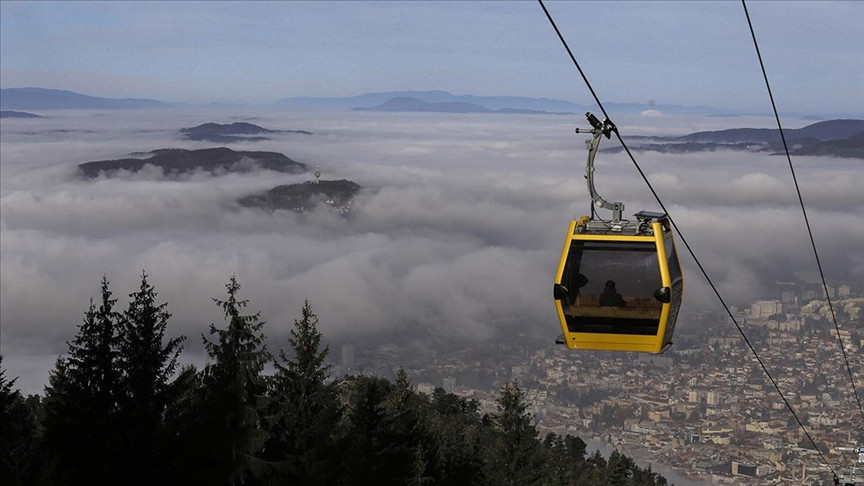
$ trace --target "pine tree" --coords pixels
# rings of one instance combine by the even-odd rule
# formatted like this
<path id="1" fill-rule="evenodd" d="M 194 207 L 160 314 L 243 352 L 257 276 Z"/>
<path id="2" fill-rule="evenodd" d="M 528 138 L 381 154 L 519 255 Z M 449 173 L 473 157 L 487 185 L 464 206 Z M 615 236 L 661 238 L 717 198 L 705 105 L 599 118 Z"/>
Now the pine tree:
<path id="1" fill-rule="evenodd" d="M 422 443 L 416 446 L 414 450 L 414 458 L 413 473 L 411 478 L 407 484 L 410 486 L 420 486 L 428 484 L 432 484 L 435 482 L 435 478 L 429 475 L 429 466 Z"/>
<path id="2" fill-rule="evenodd" d="M 28 404 L 29 399 L 25 401 L 18 389 L 13 389 L 16 378 L 10 380 L 6 379 L 6 370 L 2 367 L 3 355 L 0 355 L 0 483 L 7 485 L 18 485 L 31 484 L 38 466 L 36 461 L 37 433 L 36 417 Z M 38 396 L 30 397 L 38 402 Z"/>
<path id="3" fill-rule="evenodd" d="M 430 443 L 426 450 L 434 453 L 429 455 L 430 463 L 429 468 L 435 478 L 435 484 L 445 486 L 458 486 L 464 484 L 480 484 L 482 476 L 482 462 L 481 451 L 486 438 L 479 412 L 479 402 L 447 393 L 441 388 L 436 388 L 433 393 L 429 409 L 421 420 L 424 431 L 424 439 Z"/>
<path id="4" fill-rule="evenodd" d="M 604 484 L 606 477 L 606 470 L 607 464 L 606 460 L 602 455 L 599 450 L 595 450 L 586 460 L 585 467 L 582 471 L 579 480 L 576 484 L 593 484 L 600 485 Z"/>
<path id="5" fill-rule="evenodd" d="M 547 434 L 542 443 L 547 457 L 546 463 L 544 484 L 549 485 L 558 485 L 563 486 L 571 484 L 574 479 L 566 452 L 566 445 L 562 437 L 550 432 Z"/>
<path id="6" fill-rule="evenodd" d="M 177 391 L 170 381 L 176 370 L 178 357 L 182 349 L 183 337 L 170 339 L 163 344 L 168 320 L 171 316 L 167 309 L 167 303 L 156 304 L 157 294 L 154 287 L 148 282 L 146 273 L 142 272 L 140 288 L 137 292 L 130 294 L 130 302 L 121 320 L 123 330 L 120 345 L 120 364 L 123 371 L 123 395 L 120 403 L 124 444 L 122 449 L 126 457 L 126 484 L 151 484 L 164 481 L 164 453 L 162 449 L 165 439 L 163 418 Z"/>
<path id="7" fill-rule="evenodd" d="M 610 454 L 606 469 L 606 484 L 609 486 L 627 486 L 630 481 L 632 469 L 635 465 L 631 459 L 616 450 Z"/>
<path id="8" fill-rule="evenodd" d="M 119 443 L 119 434 L 116 428 L 118 405 L 121 390 L 118 353 L 120 336 L 117 324 L 118 315 L 113 309 L 116 299 L 112 299 L 108 278 L 103 276 L 101 284 L 101 301 L 98 309 L 92 300 L 73 342 L 68 344 L 68 358 L 58 358 L 55 368 L 50 377 L 45 399 L 45 438 L 52 457 L 56 482 L 72 484 L 113 484 L 118 474 L 117 452 Z"/>
<path id="9" fill-rule="evenodd" d="M 3 355 L 0 353 L 0 412 L 0 416 L 5 418 L 9 408 L 20 394 L 18 391 L 13 389 L 14 384 L 17 380 L 17 377 L 9 381 L 6 377 L 6 371 L 3 365 Z M 0 424 L 1 427 L 4 424 Z"/>
<path id="10" fill-rule="evenodd" d="M 266 439 L 266 432 L 262 426 L 260 415 L 266 391 L 266 383 L 261 373 L 271 357 L 264 344 L 264 337 L 261 331 L 264 324 L 260 319 L 260 313 L 242 314 L 249 301 L 238 299 L 238 293 L 241 286 L 233 274 L 226 285 L 227 300 L 212 299 L 223 311 L 228 324 L 227 329 L 219 329 L 211 323 L 209 331 L 214 340 L 203 338 L 205 347 L 212 362 L 205 366 L 203 380 L 205 406 L 202 411 L 206 428 L 205 445 L 210 451 L 205 456 L 212 461 L 201 478 L 203 483 L 232 485 L 252 483 L 261 476 L 264 467 L 260 455 Z"/>
<path id="11" fill-rule="evenodd" d="M 329 381 L 331 366 L 324 363 L 330 348 L 321 344 L 322 334 L 317 330 L 318 318 L 307 299 L 301 310 L 301 318 L 295 321 L 289 339 L 292 356 L 281 350 L 275 364 L 276 372 L 273 378 L 270 438 L 266 447 L 268 459 L 274 463 L 276 475 L 291 484 L 332 484 L 338 468 L 334 458 L 334 450 L 337 428 L 341 413 L 335 385 Z"/>
<path id="12" fill-rule="evenodd" d="M 358 376 L 347 379 L 343 384 L 346 395 L 347 407 L 347 434 L 348 439 L 345 472 L 348 484 L 404 485 L 412 476 L 413 456 L 412 451 L 404 451 L 399 445 L 387 413 L 385 403 L 390 395 L 392 384 L 384 379 L 367 376 Z"/>
<path id="13" fill-rule="evenodd" d="M 210 421 L 215 417 L 208 411 L 211 407 L 203 383 L 203 374 L 192 365 L 184 365 L 172 383 L 172 400 L 166 408 L 164 422 L 166 442 L 163 456 L 166 480 L 159 484 L 183 486 L 215 483 L 211 475 L 212 460 L 207 456 L 213 452 L 209 441 L 212 435 Z"/>
<path id="14" fill-rule="evenodd" d="M 388 440 L 388 456 L 391 463 L 401 465 L 400 469 L 394 467 L 394 477 L 401 478 L 402 482 L 406 480 L 416 481 L 424 478 L 428 467 L 422 445 L 424 437 L 420 428 L 420 415 L 419 402 L 406 373 L 404 369 L 400 368 L 397 373 L 396 380 L 382 403 L 384 426 L 387 432 Z"/>
<path id="15" fill-rule="evenodd" d="M 515 382 L 504 384 L 497 400 L 497 412 L 494 417 L 497 433 L 491 449 L 487 454 L 486 466 L 487 478 L 491 484 L 502 485 L 522 485 L 539 484 L 542 477 L 543 458 L 540 443 L 536 440 L 537 430 L 531 422 L 532 418 L 527 409 L 524 393 Z"/>

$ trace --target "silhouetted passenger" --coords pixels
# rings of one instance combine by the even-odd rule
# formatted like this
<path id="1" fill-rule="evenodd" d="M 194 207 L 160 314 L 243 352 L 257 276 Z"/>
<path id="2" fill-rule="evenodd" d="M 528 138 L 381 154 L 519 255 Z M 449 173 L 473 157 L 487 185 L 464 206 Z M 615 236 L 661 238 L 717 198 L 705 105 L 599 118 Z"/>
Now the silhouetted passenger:
<path id="1" fill-rule="evenodd" d="M 625 302 L 623 298 L 616 290 L 616 283 L 612 280 L 608 280 L 605 285 L 605 288 L 599 297 L 599 302 L 600 306 L 616 306 L 621 307 L 625 305 Z"/>

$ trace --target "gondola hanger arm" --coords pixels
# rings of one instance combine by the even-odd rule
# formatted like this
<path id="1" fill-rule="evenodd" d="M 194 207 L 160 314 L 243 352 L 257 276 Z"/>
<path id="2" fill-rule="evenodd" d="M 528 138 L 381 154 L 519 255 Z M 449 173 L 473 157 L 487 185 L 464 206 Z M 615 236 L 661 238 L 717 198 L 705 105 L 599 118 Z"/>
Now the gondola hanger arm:
<path id="1" fill-rule="evenodd" d="M 589 191 L 592 201 L 595 206 L 613 211 L 613 224 L 617 224 L 621 222 L 624 206 L 624 202 L 610 202 L 604 199 L 596 190 L 594 183 L 594 160 L 599 147 L 601 137 L 604 136 L 608 139 L 613 131 L 617 133 L 617 127 L 609 120 L 605 119 L 601 122 L 590 112 L 585 114 L 593 129 L 584 129 L 576 128 L 575 133 L 589 133 L 593 134 L 592 139 L 586 141 L 589 152 L 586 167 L 585 177 L 587 181 Z"/>

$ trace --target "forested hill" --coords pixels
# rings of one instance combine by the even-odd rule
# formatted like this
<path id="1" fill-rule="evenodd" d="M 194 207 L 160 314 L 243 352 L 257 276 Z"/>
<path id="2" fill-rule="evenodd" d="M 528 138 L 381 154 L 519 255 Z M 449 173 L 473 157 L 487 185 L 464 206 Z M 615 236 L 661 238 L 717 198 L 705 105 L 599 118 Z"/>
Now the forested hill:
<path id="1" fill-rule="evenodd" d="M 294 323 L 286 350 L 271 350 L 266 346 L 264 324 L 233 275 L 226 285 L 226 294 L 213 300 L 226 321 L 201 330 L 209 360 L 202 368 L 177 367 L 185 337 L 170 337 L 168 304 L 158 301 L 156 289 L 142 272 L 141 283 L 125 305 L 118 303 L 105 276 L 99 298 L 91 300 L 82 320 L 70 315 L 69 322 L 81 322 L 52 372 L 43 396 L 22 397 L 6 374 L 0 370 L 0 479 L 3 485 L 284 485 L 562 485 L 666 485 L 667 480 L 616 451 L 606 459 L 597 452 L 589 455 L 584 440 L 552 434 L 539 438 L 523 392 L 515 382 L 502 384 L 495 411 L 483 414 L 477 402 L 436 389 L 431 395 L 416 392 L 405 372 L 400 369 L 394 382 L 371 376 L 332 377 L 326 361 L 329 349 L 318 329 L 318 318 L 307 300 Z M 265 368 L 276 369 L 272 375 L 264 375 Z"/>
<path id="2" fill-rule="evenodd" d="M 161 149 L 150 152 L 148 158 L 129 158 L 89 162 L 78 165 L 79 172 L 85 177 L 94 178 L 102 174 L 109 176 L 121 170 L 132 172 L 138 172 L 148 164 L 161 169 L 166 176 L 176 176 L 202 170 L 215 174 L 227 172 L 246 172 L 257 169 L 264 169 L 292 173 L 306 173 L 307 165 L 291 159 L 280 153 L 257 151 L 236 151 L 223 147 L 196 150 L 178 149 Z"/>
<path id="3" fill-rule="evenodd" d="M 302 212 L 323 204 L 335 212 L 341 214 L 348 214 L 353 200 L 361 188 L 356 182 L 344 180 L 333 180 L 309 181 L 302 183 L 277 186 L 262 193 L 252 195 L 241 198 L 238 202 L 242 207 L 257 207 L 269 211 L 280 209 Z"/>
<path id="4" fill-rule="evenodd" d="M 38 115 L 27 112 L 17 111 L 9 111 L 3 110 L 5 111 L 0 111 L 0 118 L 44 118 Z"/>
<path id="5" fill-rule="evenodd" d="M 785 153 L 779 130 L 763 128 L 737 128 L 724 130 L 698 132 L 676 137 L 628 137 L 628 145 L 635 150 L 669 153 L 686 153 L 725 150 L 756 152 Z M 783 129 L 786 142 L 792 155 L 823 155 L 852 158 L 864 158 L 864 120 L 847 119 L 822 121 L 797 129 Z M 621 146 L 600 149 L 605 152 L 621 152 Z"/>
<path id="6" fill-rule="evenodd" d="M 242 122 L 236 122 L 229 124 L 220 124 L 211 122 L 191 127 L 181 128 L 180 131 L 186 139 L 198 141 L 207 141 L 219 143 L 251 142 L 267 140 L 271 138 L 262 135 L 282 133 L 289 133 L 307 135 L 312 135 L 311 132 L 303 130 L 273 130 L 264 128 L 254 124 Z"/>

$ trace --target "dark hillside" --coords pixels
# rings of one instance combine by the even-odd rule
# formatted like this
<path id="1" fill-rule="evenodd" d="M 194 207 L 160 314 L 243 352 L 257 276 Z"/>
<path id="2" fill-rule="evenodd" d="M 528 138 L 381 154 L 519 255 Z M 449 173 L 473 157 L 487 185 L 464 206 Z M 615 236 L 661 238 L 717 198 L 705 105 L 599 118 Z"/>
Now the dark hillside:
<path id="1" fill-rule="evenodd" d="M 845 139 L 864 132 L 864 120 L 846 119 L 840 120 L 828 120 L 812 124 L 795 131 L 804 136 L 810 136 L 824 141 Z"/>
<path id="2" fill-rule="evenodd" d="M 821 141 L 845 139 L 864 131 L 864 120 L 830 120 L 812 124 L 799 129 L 784 129 L 784 133 L 788 141 L 812 139 Z M 759 142 L 772 143 L 781 141 L 779 130 L 764 128 L 739 128 L 726 130 L 698 132 L 679 137 L 665 138 L 669 140 L 691 142 L 715 142 L 722 143 Z"/>
<path id="3" fill-rule="evenodd" d="M 356 182 L 344 180 L 324 180 L 316 182 L 309 181 L 304 183 L 277 186 L 263 193 L 248 196 L 241 199 L 237 202 L 244 207 L 256 207 L 271 211 L 281 209 L 302 212 L 313 208 L 320 204 L 326 204 L 337 213 L 344 214 L 349 212 L 351 203 L 361 188 Z"/>
<path id="4" fill-rule="evenodd" d="M 130 98 L 124 99 L 117 99 L 96 97 L 65 90 L 38 88 L 30 87 L 26 88 L 8 88 L 0 90 L 0 98 L 3 108 L 14 110 L 40 110 L 63 109 L 114 109 L 137 108 L 154 108 L 171 106 L 171 104 L 155 100 Z"/>
<path id="5" fill-rule="evenodd" d="M 810 144 L 791 152 L 795 155 L 830 155 L 842 157 L 859 158 L 864 159 L 864 130 L 862 132 L 847 138 L 839 140 L 832 140 Z"/>
<path id="6" fill-rule="evenodd" d="M 219 143 L 228 143 L 270 140 L 268 137 L 254 135 L 281 133 L 295 133 L 307 135 L 311 135 L 311 132 L 301 130 L 293 131 L 288 131 L 270 130 L 254 124 L 242 122 L 236 122 L 229 124 L 220 124 L 211 122 L 192 127 L 182 128 L 180 131 L 186 139 L 200 141 L 207 141 Z"/>
<path id="7" fill-rule="evenodd" d="M 0 118 L 44 118 L 38 115 L 26 112 L 14 111 L 7 111 L 3 110 L 5 111 L 0 111 Z"/>
<path id="8" fill-rule="evenodd" d="M 758 128 L 737 128 L 725 130 L 697 132 L 677 137 L 631 137 L 634 143 L 634 150 L 649 151 L 664 153 L 687 153 L 726 150 L 754 152 L 784 153 L 783 140 L 778 129 Z M 799 129 L 784 129 L 784 135 L 791 154 L 798 155 L 820 155 L 853 158 L 864 158 L 864 120 L 851 120 L 833 120 L 818 122 Z M 609 147 L 600 151 L 616 153 L 622 151 L 621 147 Z"/>
<path id="9" fill-rule="evenodd" d="M 258 169 L 264 169 L 290 173 L 304 173 L 307 169 L 306 165 L 291 159 L 282 154 L 274 152 L 244 151 L 235 151 L 224 147 L 198 150 L 176 149 L 161 149 L 151 152 L 151 156 L 145 159 L 133 158 L 88 162 L 79 165 L 79 171 L 86 177 L 98 177 L 100 173 L 110 174 L 119 170 L 137 172 L 146 165 L 152 165 L 161 168 L 165 175 L 175 176 L 201 170 L 216 174 L 226 172 L 248 172 Z"/>

